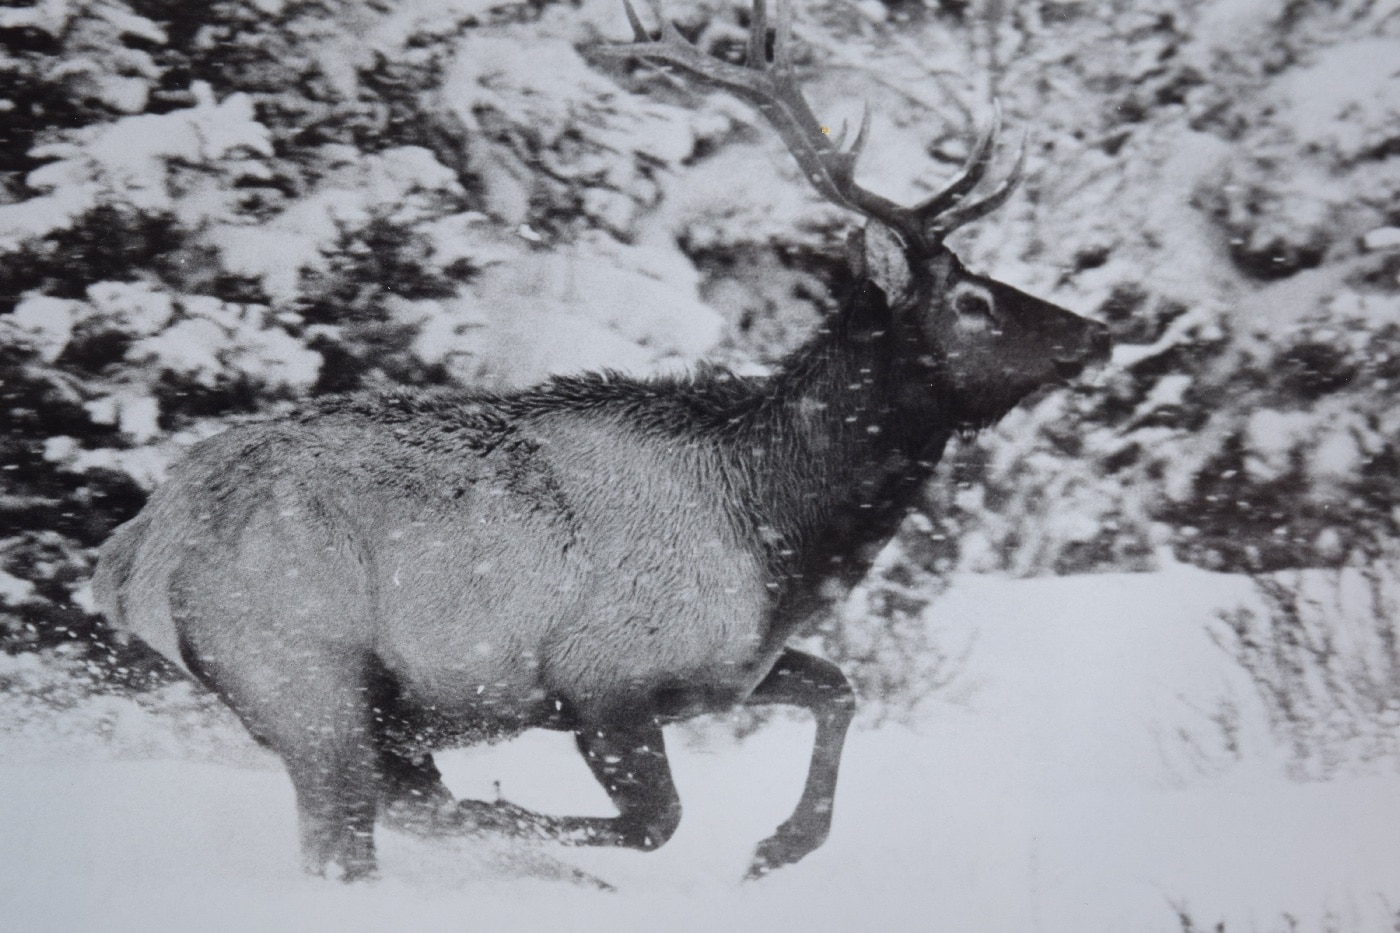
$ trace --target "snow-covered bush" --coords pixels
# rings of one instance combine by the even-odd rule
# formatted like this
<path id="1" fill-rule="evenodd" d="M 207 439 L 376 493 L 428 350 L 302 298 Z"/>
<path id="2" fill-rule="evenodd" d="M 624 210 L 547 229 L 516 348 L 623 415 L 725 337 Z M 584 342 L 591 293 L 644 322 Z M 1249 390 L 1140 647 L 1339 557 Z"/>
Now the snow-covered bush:
<path id="1" fill-rule="evenodd" d="M 255 755 L 256 746 L 227 707 L 189 681 L 146 676 L 135 680 L 136 672 L 120 663 L 99 664 L 92 658 L 82 659 L 73 652 L 56 651 L 42 655 L 35 653 L 0 654 L 0 700 L 6 712 L 0 719 L 0 733 L 9 752 L 39 760 L 52 757 L 79 758 L 87 755 L 126 758 L 182 758 L 246 762 Z"/>
<path id="2" fill-rule="evenodd" d="M 1315 51 L 1310 60 L 1291 69 L 1254 101 L 1259 110 L 1245 138 L 1203 195 L 1229 235 L 1232 255 L 1252 274 L 1272 279 L 1320 263 L 1329 252 L 1348 250 L 1353 240 L 1388 218 L 1400 196 L 1400 184 L 1390 158 L 1400 147 L 1400 79 L 1392 66 L 1400 52 L 1400 37 L 1366 36 Z"/>
<path id="3" fill-rule="evenodd" d="M 1091 395 L 1061 393 L 1018 413 L 958 454 L 956 475 L 971 488 L 934 490 L 935 518 L 961 545 L 963 567 L 1023 572 L 1152 567 L 1163 547 L 1209 567 L 1247 570 L 1338 564 L 1372 553 L 1396 533 L 1395 436 L 1386 400 L 1394 376 L 1396 261 L 1383 229 L 1395 223 L 1399 123 L 1391 66 L 1400 26 L 1373 4 L 1298 5 L 1251 0 L 1189 4 L 1112 4 L 1094 13 L 1079 4 L 1021 5 L 1004 25 L 1001 93 L 1028 115 L 1046 158 L 1031 157 L 1024 192 L 958 244 L 976 266 L 1110 324 L 1119 341 L 1114 364 Z"/>
<path id="4" fill-rule="evenodd" d="M 846 603 L 822 623 L 807 647 L 840 665 L 853 682 L 861 702 L 862 720 L 868 723 L 904 719 L 914 712 L 919 702 L 952 682 L 962 669 L 963 656 L 940 644 L 923 611 L 946 591 L 953 566 L 951 556 L 955 551 L 930 519 L 920 513 L 908 517 L 891 546 L 885 549 Z"/>
<path id="5" fill-rule="evenodd" d="M 1319 780 L 1350 772 L 1400 769 L 1400 611 L 1394 586 L 1397 574 L 1394 553 L 1372 564 L 1335 571 L 1293 572 L 1257 578 L 1263 609 L 1242 609 L 1223 615 L 1217 640 L 1252 676 L 1269 713 L 1272 726 L 1291 751 L 1290 768 L 1298 778 Z"/>

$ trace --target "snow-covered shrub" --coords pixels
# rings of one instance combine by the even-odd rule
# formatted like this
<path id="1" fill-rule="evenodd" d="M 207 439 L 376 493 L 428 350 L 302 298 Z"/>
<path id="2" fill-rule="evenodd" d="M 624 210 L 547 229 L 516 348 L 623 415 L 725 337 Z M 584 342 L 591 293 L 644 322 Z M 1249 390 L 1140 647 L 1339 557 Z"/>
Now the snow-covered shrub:
<path id="1" fill-rule="evenodd" d="M 247 179 L 266 179 L 269 170 L 261 158 L 272 155 L 266 129 L 254 119 L 252 101 L 239 93 L 216 103 L 208 86 L 196 83 L 192 89 L 195 106 L 165 113 L 132 115 L 67 134 L 65 139 L 34 147 L 28 155 L 45 163 L 27 175 L 26 185 L 39 196 L 0 208 L 0 247 L 11 252 L 25 242 L 67 229 L 99 207 L 152 215 L 169 215 L 186 227 L 196 226 L 209 212 L 237 210 L 240 195 L 235 186 Z"/>
<path id="2" fill-rule="evenodd" d="M 939 509 L 963 526 L 963 565 L 969 569 L 1005 569 L 1024 574 L 1081 569 L 1151 567 L 1160 548 L 1169 545 L 1180 558 L 1218 569 L 1262 570 L 1301 566 L 1336 566 L 1370 553 L 1400 530 L 1395 466 L 1400 448 L 1387 388 L 1394 384 L 1400 341 L 1393 290 L 1330 278 L 1315 288 L 1280 285 L 1226 313 L 1196 309 L 1179 316 L 1153 344 L 1119 348 L 1119 367 L 1091 395 L 1060 393 L 1011 416 L 973 448 L 958 453 L 971 489 L 957 497 L 944 494 Z"/>
<path id="3" fill-rule="evenodd" d="M 0 732 L 9 750 L 38 759 L 59 757 L 70 760 L 91 756 L 127 758 L 187 758 L 205 761 L 236 761 L 242 765 L 263 755 L 233 715 L 217 698 L 186 680 L 136 671 L 120 662 L 101 664 L 72 652 L 0 654 L 0 701 L 6 712 L 0 719 Z"/>
<path id="4" fill-rule="evenodd" d="M 962 657 L 949 654 L 928 625 L 923 611 L 947 589 L 953 553 L 939 529 L 923 514 L 910 515 L 890 546 L 881 553 L 867 577 L 840 609 L 822 622 L 808 646 L 818 654 L 837 663 L 851 680 L 861 701 L 862 720 L 869 723 L 908 717 L 921 700 L 950 683 L 961 670 Z"/>
<path id="5" fill-rule="evenodd" d="M 27 151 L 57 125 L 80 126 L 115 115 L 145 112 L 166 71 L 159 61 L 159 51 L 167 41 L 166 32 L 154 21 L 133 11 L 130 5 L 119 0 L 51 0 L 0 9 L 0 31 L 4 36 L 4 54 L 0 56 L 0 110 L 4 115 L 7 133 L 0 151 L 0 191 L 11 190 L 18 174 L 35 164 Z"/>
<path id="6" fill-rule="evenodd" d="M 1397 134 L 1393 69 L 1397 25 L 1368 4 L 1311 5 L 1223 0 L 1196 4 L 1110 5 L 1090 16 L 1082 5 L 1021 5 L 1012 16 L 1019 38 L 1004 37 L 1006 73 L 999 87 L 1012 113 L 1023 107 L 1036 136 L 1022 193 L 956 244 L 974 266 L 1110 324 L 1119 342 L 1114 363 L 1093 395 L 1053 396 L 951 454 L 968 491 L 935 490 L 933 514 L 960 539 L 963 567 L 1023 572 L 1152 566 L 1161 547 L 1211 567 L 1249 569 L 1340 564 L 1397 533 L 1394 440 L 1385 403 L 1396 349 L 1390 307 L 1399 290 L 1383 237 L 1362 235 L 1394 222 Z"/>
<path id="7" fill-rule="evenodd" d="M 1184 553 L 1207 564 L 1263 568 L 1317 564 L 1339 565 L 1354 556 L 1372 554 L 1397 531 L 1395 466 L 1400 440 L 1386 389 L 1396 377 L 1395 354 L 1400 350 L 1396 295 L 1344 286 L 1280 327 L 1278 318 L 1267 323 L 1251 338 L 1237 338 L 1228 378 L 1240 397 L 1238 406 L 1204 412 L 1192 481 L 1170 492 L 1172 503 L 1166 511 L 1182 526 L 1193 530 Z M 1214 393 L 1225 389 L 1220 373 L 1201 387 Z"/>
<path id="8" fill-rule="evenodd" d="M 1256 578 L 1263 610 L 1242 609 L 1223 615 L 1216 640 L 1240 662 L 1255 681 L 1277 734 L 1286 742 L 1292 754 L 1290 766 L 1298 778 L 1327 779 L 1340 773 L 1400 769 L 1400 609 L 1395 582 L 1400 571 L 1392 554 L 1377 563 L 1334 571 L 1295 572 Z"/>
<path id="9" fill-rule="evenodd" d="M 1400 148 L 1400 80 L 1392 67 L 1400 51 L 1400 37 L 1367 37 L 1345 42 L 1317 51 L 1310 62 L 1292 69 L 1253 102 L 1261 112 L 1229 161 L 1202 194 L 1229 234 L 1232 256 L 1252 274 L 1272 279 L 1319 263 L 1332 249 L 1348 250 L 1356 238 L 1389 217 L 1400 194 L 1394 160 Z"/>

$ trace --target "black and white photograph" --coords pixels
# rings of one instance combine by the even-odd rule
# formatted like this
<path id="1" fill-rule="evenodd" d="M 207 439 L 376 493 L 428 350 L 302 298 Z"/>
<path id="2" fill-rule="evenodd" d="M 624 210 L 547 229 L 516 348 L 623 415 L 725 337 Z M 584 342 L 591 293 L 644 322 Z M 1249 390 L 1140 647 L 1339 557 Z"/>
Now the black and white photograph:
<path id="1" fill-rule="evenodd" d="M 22 933 L 572 931 L 723 933 L 1395 933 L 1400 917 L 1400 0 L 0 0 L 0 929 Z"/>

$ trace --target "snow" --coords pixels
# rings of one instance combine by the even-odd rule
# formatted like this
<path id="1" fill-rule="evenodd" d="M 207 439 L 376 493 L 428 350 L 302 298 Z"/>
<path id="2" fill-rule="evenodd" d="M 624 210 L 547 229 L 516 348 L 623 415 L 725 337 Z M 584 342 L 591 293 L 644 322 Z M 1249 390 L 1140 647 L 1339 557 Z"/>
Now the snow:
<path id="1" fill-rule="evenodd" d="M 181 755 L 167 741 L 133 742 L 121 732 L 167 728 L 159 716 L 117 717 L 105 746 L 0 729 L 0 912 L 5 928 L 24 931 L 532 929 L 755 931 L 777 930 L 1177 931 L 1182 930 L 1391 930 L 1400 904 L 1400 841 L 1386 815 L 1400 811 L 1400 776 L 1393 767 L 1310 784 L 1288 780 L 1289 748 L 1275 739 L 1251 680 L 1220 645 L 1218 612 L 1257 603 L 1249 580 L 1172 565 L 1159 573 L 1013 581 L 988 577 L 960 577 L 926 618 L 949 655 L 965 655 L 962 670 L 921 708 L 917 725 L 856 730 L 847 749 L 831 839 L 808 859 L 755 884 L 739 883 L 754 845 L 788 814 L 800 791 L 812 731 L 805 721 L 779 719 L 744 740 L 733 739 L 718 720 L 669 731 L 667 738 L 686 816 L 676 837 L 656 854 L 477 841 L 432 844 L 379 830 L 382 878 L 353 888 L 299 876 L 291 787 L 275 761 L 246 742 L 232 763 L 195 746 Z M 449 783 L 461 796 L 489 797 L 496 792 L 543 811 L 608 814 L 608 805 L 564 734 L 539 732 L 502 745 L 439 756 Z M 572 881 L 566 865 L 609 883 L 615 892 Z"/>
<path id="2" fill-rule="evenodd" d="M 111 324 L 126 333 L 139 337 L 157 333 L 168 324 L 175 312 L 173 301 L 168 294 L 154 290 L 144 282 L 128 282 L 102 281 L 89 286 L 85 292 L 97 313 L 108 318 Z"/>
<path id="3" fill-rule="evenodd" d="M 1337 45 L 1323 51 L 1311 66 L 1298 69 L 1282 83 L 1282 96 L 1291 106 L 1289 123 L 1300 140 L 1316 145 L 1332 144 L 1341 152 L 1354 158 L 1381 144 L 1393 130 L 1400 115 L 1397 94 L 1400 89 L 1400 75 L 1394 66 L 1400 54 L 1400 39 L 1377 37 Z"/>
<path id="4" fill-rule="evenodd" d="M 548 251 L 522 253 L 515 262 L 494 265 L 482 271 L 468 288 L 476 306 L 456 303 L 458 327 L 434 329 L 437 351 L 454 364 L 479 354 L 521 386 L 535 383 L 552 373 L 604 369 L 636 373 L 679 370 L 719 342 L 724 324 L 718 314 L 700 299 L 698 273 L 673 243 L 621 244 L 602 236 L 584 235 L 581 243 Z M 498 322 L 488 331 L 473 326 L 488 306 Z M 475 371 L 463 368 L 458 374 L 465 381 L 474 381 Z"/>
<path id="5" fill-rule="evenodd" d="M 34 591 L 34 586 L 30 581 L 19 578 L 0 570 L 0 602 L 12 605 L 16 605 L 30 598 Z"/>
<path id="6" fill-rule="evenodd" d="M 21 339 L 30 343 L 44 361 L 52 363 L 62 354 L 70 338 L 78 313 L 78 303 L 68 299 L 54 298 L 46 295 L 30 294 L 22 299 L 2 326 L 15 329 L 22 335 Z"/>
<path id="7" fill-rule="evenodd" d="M 1376 251 L 1400 248 L 1400 228 L 1389 226 L 1377 228 L 1366 233 L 1363 239 L 1363 244 L 1366 249 Z"/>
<path id="8" fill-rule="evenodd" d="M 1293 450 L 1317 429 L 1309 413 L 1296 411 L 1286 412 L 1269 409 L 1262 409 L 1250 415 L 1246 425 L 1245 442 L 1247 453 L 1245 466 L 1251 477 L 1264 482 L 1277 480 L 1290 470 Z"/>

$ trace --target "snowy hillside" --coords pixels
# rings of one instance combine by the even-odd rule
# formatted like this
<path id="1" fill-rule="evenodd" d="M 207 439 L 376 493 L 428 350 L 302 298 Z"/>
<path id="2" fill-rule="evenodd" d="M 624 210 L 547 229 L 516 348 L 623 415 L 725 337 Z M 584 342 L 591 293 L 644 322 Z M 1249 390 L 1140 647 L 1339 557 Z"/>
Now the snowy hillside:
<path id="1" fill-rule="evenodd" d="M 676 838 L 658 853 L 523 847 L 475 840 L 436 846 L 380 830 L 382 879 L 353 889 L 300 877 L 291 787 L 275 761 L 250 746 L 223 716 L 197 726 L 221 741 L 189 739 L 190 725 L 131 709 L 109 711 L 104 741 L 65 739 L 53 722 L 0 733 L 0 927 L 14 931 L 541 930 L 1069 931 L 1294 930 L 1393 930 L 1400 907 L 1400 839 L 1386 815 L 1400 812 L 1400 779 L 1392 764 L 1310 784 L 1289 780 L 1291 751 L 1274 737 L 1254 683 L 1224 650 L 1219 613 L 1257 599 L 1247 579 L 1175 567 L 1159 573 L 1014 581 L 963 577 L 926 614 L 940 645 L 964 660 L 950 685 L 925 702 L 917 726 L 857 730 L 848 747 L 832 837 L 814 856 L 757 884 L 739 883 L 753 845 L 787 814 L 799 792 L 812 734 L 806 722 L 778 720 L 739 742 L 716 722 L 672 732 L 673 765 L 687 815 Z M 532 733 L 510 744 L 441 756 L 448 781 L 461 796 L 502 794 L 522 804 L 558 812 L 609 813 L 566 734 Z M 577 869 L 616 888 L 606 892 L 576 877 Z"/>

